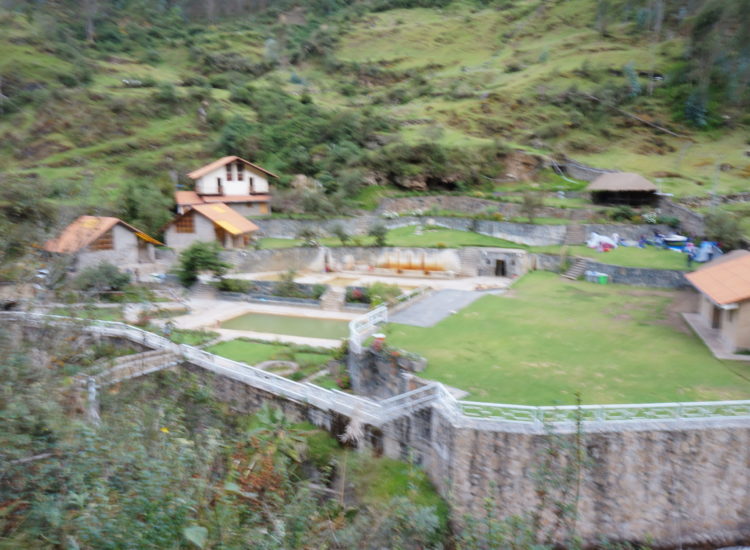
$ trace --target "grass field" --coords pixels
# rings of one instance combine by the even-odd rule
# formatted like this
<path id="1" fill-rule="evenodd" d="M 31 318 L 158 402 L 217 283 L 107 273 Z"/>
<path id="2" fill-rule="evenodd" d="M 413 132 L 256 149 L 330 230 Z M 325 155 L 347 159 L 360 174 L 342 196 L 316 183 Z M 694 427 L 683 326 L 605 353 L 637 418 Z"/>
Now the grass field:
<path id="1" fill-rule="evenodd" d="M 389 344 L 428 357 L 428 368 L 420 375 L 469 391 L 471 400 L 534 405 L 575 404 L 575 393 L 580 392 L 584 404 L 666 402 L 703 400 L 750 399 L 750 363 L 724 362 L 715 359 L 700 340 L 670 316 L 669 309 L 678 292 L 643 289 L 615 285 L 602 286 L 579 282 L 565 282 L 552 273 L 536 272 L 521 279 L 507 296 L 487 296 L 430 328 L 391 324 L 387 329 Z"/>
<path id="2" fill-rule="evenodd" d="M 569 256 L 581 256 L 594 259 L 598 262 L 628 267 L 679 270 L 687 270 L 686 255 L 674 251 L 651 247 L 642 248 L 634 247 L 619 247 L 606 253 L 599 252 L 585 246 L 559 246 L 531 247 L 529 251 L 542 253 L 559 254 L 566 249 Z"/>
<path id="3" fill-rule="evenodd" d="M 206 351 L 237 361 L 243 362 L 250 365 L 254 365 L 270 360 L 285 360 L 294 361 L 303 366 L 321 366 L 333 358 L 329 352 L 298 351 L 286 344 L 259 342 L 242 339 L 236 339 L 230 341 L 222 342 L 207 348 Z"/>

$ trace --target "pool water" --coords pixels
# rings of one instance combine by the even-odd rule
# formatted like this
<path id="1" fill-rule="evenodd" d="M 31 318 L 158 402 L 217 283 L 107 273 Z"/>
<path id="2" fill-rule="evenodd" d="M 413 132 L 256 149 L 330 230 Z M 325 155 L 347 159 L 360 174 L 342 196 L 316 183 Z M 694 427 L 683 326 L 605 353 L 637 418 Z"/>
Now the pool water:
<path id="1" fill-rule="evenodd" d="M 270 314 L 257 314 L 253 313 L 239 316 L 221 323 L 222 328 L 286 335 L 332 339 L 342 338 L 348 336 L 348 321 L 276 315 Z"/>

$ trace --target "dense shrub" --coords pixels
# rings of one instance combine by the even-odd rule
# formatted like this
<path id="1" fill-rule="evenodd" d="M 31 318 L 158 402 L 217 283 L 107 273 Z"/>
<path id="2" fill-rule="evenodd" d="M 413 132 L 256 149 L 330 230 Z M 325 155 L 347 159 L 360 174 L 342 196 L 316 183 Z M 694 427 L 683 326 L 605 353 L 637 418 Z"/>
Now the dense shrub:
<path id="1" fill-rule="evenodd" d="M 249 293 L 253 288 L 253 283 L 247 280 L 227 278 L 223 278 L 217 283 L 217 288 L 221 291 L 243 293 Z"/>
<path id="2" fill-rule="evenodd" d="M 97 265 L 89 267 L 81 271 L 74 281 L 74 285 L 77 289 L 96 292 L 117 291 L 123 290 L 131 281 L 131 275 L 122 271 L 114 265 L 108 262 L 103 262 Z"/>

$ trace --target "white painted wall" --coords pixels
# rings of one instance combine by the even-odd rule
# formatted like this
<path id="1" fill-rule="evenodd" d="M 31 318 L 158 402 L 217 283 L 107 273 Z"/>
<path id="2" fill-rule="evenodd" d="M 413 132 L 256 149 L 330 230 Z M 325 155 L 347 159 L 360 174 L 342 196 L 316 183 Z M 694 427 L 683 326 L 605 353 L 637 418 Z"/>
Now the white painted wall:
<path id="1" fill-rule="evenodd" d="M 174 224 L 170 224 L 165 232 L 165 244 L 171 248 L 179 251 L 188 247 L 195 242 L 199 241 L 208 242 L 212 242 L 216 240 L 216 236 L 213 223 L 203 216 L 194 212 L 194 233 L 178 233 L 175 228 Z"/>
<path id="2" fill-rule="evenodd" d="M 268 181 L 265 174 L 245 165 L 243 173 L 243 180 L 237 180 L 237 163 L 231 163 L 233 177 L 232 181 L 227 181 L 227 177 L 226 165 L 212 171 L 196 180 L 195 189 L 198 194 L 219 194 L 219 181 L 220 179 L 223 187 L 223 194 L 228 195 L 245 195 L 255 193 L 267 193 L 269 189 Z"/>

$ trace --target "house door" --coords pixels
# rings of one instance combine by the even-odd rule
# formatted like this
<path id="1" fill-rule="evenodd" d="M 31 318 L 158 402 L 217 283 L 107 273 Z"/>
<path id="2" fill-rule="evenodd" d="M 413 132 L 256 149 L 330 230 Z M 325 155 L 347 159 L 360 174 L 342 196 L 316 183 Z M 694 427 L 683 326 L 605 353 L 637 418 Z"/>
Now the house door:
<path id="1" fill-rule="evenodd" d="M 214 226 L 215 230 L 215 233 L 216 239 L 222 247 L 226 247 L 226 232 L 224 229 L 217 225 Z"/>
<path id="2" fill-rule="evenodd" d="M 495 276 L 502 277 L 507 277 L 506 264 L 505 260 L 496 260 L 495 263 Z"/>
<path id="3" fill-rule="evenodd" d="M 712 325 L 711 325 L 713 329 L 720 329 L 721 327 L 721 309 L 718 307 L 714 306 L 713 308 L 712 319 Z"/>

